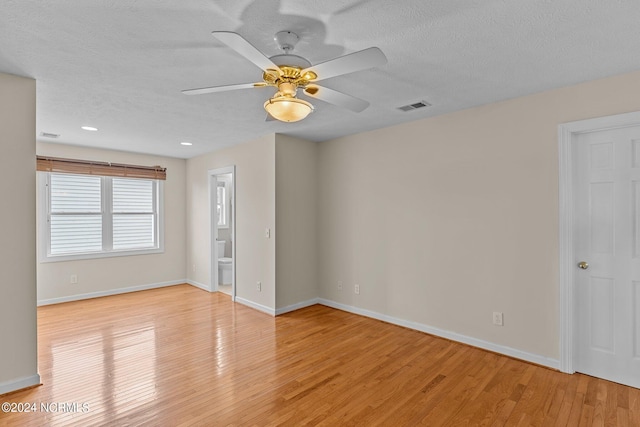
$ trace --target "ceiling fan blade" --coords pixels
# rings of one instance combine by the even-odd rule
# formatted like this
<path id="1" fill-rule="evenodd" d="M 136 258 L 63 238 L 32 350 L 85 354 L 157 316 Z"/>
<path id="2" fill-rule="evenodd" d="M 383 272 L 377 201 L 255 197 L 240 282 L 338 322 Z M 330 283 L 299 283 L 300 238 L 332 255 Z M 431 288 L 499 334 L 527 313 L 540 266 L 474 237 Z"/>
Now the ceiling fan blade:
<path id="1" fill-rule="evenodd" d="M 310 84 L 305 87 L 304 92 L 308 96 L 348 109 L 355 112 L 360 112 L 364 110 L 369 106 L 369 102 L 354 97 L 332 89 L 321 86 Z"/>
<path id="2" fill-rule="evenodd" d="M 333 12 L 333 17 L 350 12 L 354 10 L 361 8 L 372 0 L 359 0 L 354 3 L 354 4 L 344 7 L 343 8 Z"/>
<path id="3" fill-rule="evenodd" d="M 251 83 L 231 85 L 219 86 L 200 88 L 184 90 L 181 92 L 186 95 L 197 95 L 217 92 L 221 92 L 234 90 L 241 89 L 245 89 L 257 87 L 263 87 L 268 86 L 264 83 L 261 82 L 257 83 Z"/>
<path id="4" fill-rule="evenodd" d="M 231 48 L 262 69 L 263 71 L 274 70 L 281 74 L 280 68 L 261 52 L 236 32 L 219 31 L 215 31 L 211 33 L 215 38 L 224 43 Z"/>
<path id="5" fill-rule="evenodd" d="M 372 47 L 367 49 L 356 52 L 333 59 L 310 67 L 302 71 L 301 75 L 308 71 L 315 73 L 319 77 L 314 81 L 318 81 L 337 76 L 367 69 L 383 65 L 387 63 L 387 59 L 383 52 L 378 47 Z"/>

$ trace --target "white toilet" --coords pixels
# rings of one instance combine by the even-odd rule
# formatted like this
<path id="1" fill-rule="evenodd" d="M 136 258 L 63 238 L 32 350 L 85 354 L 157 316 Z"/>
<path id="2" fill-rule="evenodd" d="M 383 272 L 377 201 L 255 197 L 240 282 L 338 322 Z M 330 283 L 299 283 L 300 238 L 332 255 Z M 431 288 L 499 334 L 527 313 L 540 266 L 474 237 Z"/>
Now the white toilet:
<path id="1" fill-rule="evenodd" d="M 232 285 L 232 258 L 224 257 L 226 240 L 217 240 L 218 250 L 218 285 Z"/>

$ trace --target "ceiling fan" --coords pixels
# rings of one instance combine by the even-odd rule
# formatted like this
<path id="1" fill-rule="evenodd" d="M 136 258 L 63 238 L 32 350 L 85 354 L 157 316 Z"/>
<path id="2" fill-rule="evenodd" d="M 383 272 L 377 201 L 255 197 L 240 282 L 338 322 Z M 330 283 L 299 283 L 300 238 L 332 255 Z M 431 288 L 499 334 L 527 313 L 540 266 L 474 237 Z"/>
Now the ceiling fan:
<path id="1" fill-rule="evenodd" d="M 305 95 L 360 113 L 369 106 L 368 102 L 335 90 L 314 84 L 316 82 L 333 77 L 384 65 L 388 60 L 379 48 L 373 47 L 356 52 L 314 65 L 304 58 L 291 53 L 299 39 L 298 35 L 290 31 L 277 32 L 274 38 L 284 53 L 270 57 L 266 56 L 236 32 L 214 31 L 213 36 L 252 62 L 263 70 L 262 82 L 209 87 L 185 90 L 181 92 L 187 95 L 196 95 L 209 93 L 268 86 L 277 88 L 275 95 L 263 104 L 269 116 L 284 122 L 295 122 L 303 119 L 314 110 L 313 104 L 296 97 L 297 90 L 301 89 Z"/>

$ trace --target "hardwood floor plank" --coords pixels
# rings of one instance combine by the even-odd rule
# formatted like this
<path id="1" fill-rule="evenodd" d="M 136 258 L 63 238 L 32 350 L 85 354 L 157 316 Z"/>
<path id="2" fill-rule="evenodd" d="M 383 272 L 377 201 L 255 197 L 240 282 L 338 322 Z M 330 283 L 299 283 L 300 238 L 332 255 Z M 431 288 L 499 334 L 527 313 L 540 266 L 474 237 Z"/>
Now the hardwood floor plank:
<path id="1" fill-rule="evenodd" d="M 107 425 L 170 426 L 284 426 L 319 425 L 332 426 L 546 425 L 573 426 L 579 425 L 640 426 L 640 390 L 579 374 L 569 375 L 401 327 L 317 305 L 274 318 L 231 301 L 227 295 L 210 293 L 185 285 L 171 287 L 38 308 L 39 366 L 43 386 L 0 397 L 0 402 L 86 403 L 89 410 L 24 413 L 0 413 L 0 426 L 102 426 Z"/>
<path id="2" fill-rule="evenodd" d="M 631 388 L 627 388 L 628 398 L 628 413 L 629 425 L 634 426 L 640 426 L 640 390 Z"/>

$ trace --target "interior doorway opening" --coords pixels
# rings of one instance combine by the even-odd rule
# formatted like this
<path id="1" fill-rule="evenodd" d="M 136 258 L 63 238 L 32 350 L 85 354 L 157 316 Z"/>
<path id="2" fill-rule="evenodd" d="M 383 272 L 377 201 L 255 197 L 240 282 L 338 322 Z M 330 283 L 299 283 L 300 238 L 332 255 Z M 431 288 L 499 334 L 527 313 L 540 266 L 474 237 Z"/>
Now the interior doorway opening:
<path id="1" fill-rule="evenodd" d="M 211 224 L 211 262 L 210 283 L 212 292 L 222 292 L 229 295 L 235 302 L 236 288 L 235 278 L 236 264 L 236 241 L 235 232 L 236 228 L 235 213 L 235 165 L 222 168 L 214 169 L 209 171 L 210 212 Z"/>

